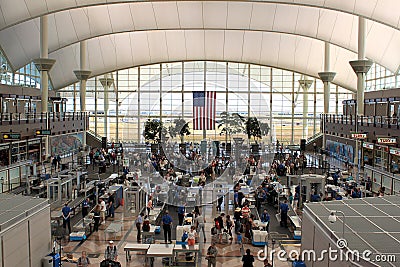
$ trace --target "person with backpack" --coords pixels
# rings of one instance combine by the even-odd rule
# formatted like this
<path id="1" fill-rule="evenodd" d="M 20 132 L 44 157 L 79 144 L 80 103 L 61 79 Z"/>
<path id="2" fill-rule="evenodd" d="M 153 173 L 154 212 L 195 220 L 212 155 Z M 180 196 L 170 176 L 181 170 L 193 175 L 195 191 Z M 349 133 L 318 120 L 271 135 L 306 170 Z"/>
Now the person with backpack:
<path id="1" fill-rule="evenodd" d="M 90 265 L 88 264 L 91 264 L 89 259 L 86 254 L 86 251 L 82 251 L 81 257 L 78 259 L 77 263 L 77 267 L 86 267 Z"/>
<path id="2" fill-rule="evenodd" d="M 105 250 L 105 260 L 117 261 L 118 256 L 118 252 L 116 246 L 112 243 L 115 243 L 111 240 L 110 240 L 108 245 Z"/>

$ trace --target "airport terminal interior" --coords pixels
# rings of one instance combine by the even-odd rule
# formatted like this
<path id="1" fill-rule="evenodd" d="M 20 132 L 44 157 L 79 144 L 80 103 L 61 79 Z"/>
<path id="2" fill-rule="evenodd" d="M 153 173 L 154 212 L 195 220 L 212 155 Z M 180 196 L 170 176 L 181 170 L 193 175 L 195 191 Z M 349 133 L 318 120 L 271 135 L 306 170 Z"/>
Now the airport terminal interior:
<path id="1" fill-rule="evenodd" d="M 306 0 L 212 1 L 0 0 L 0 267 L 175 266 L 311 267 L 400 266 L 400 4 L 397 0 Z"/>

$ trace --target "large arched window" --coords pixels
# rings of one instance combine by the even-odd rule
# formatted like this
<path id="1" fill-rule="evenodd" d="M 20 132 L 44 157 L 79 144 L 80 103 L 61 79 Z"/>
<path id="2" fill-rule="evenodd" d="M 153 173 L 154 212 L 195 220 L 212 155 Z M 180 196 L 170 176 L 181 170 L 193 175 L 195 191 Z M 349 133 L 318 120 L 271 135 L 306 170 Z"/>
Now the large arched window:
<path id="1" fill-rule="evenodd" d="M 92 78 L 87 82 L 86 109 L 90 114 L 90 128 L 101 135 L 107 135 L 109 139 L 123 141 L 143 141 L 142 133 L 144 122 L 149 118 L 160 119 L 167 125 L 177 118 L 183 118 L 191 123 L 189 128 L 193 129 L 193 91 L 199 91 L 216 92 L 216 120 L 222 112 L 238 113 L 244 116 L 255 116 L 262 122 L 267 122 L 271 127 L 271 134 L 262 139 L 267 142 L 278 140 L 287 144 L 298 143 L 300 139 L 309 137 L 319 132 L 319 116 L 323 111 L 323 83 L 318 79 L 307 77 L 301 74 L 285 70 L 263 66 L 241 63 L 206 61 L 187 62 L 165 63 L 138 67 L 120 70 L 107 75 L 115 81 L 105 94 L 104 89 L 100 81 L 103 76 Z M 342 101 L 353 97 L 351 92 L 332 83 L 330 102 L 330 113 L 342 113 Z M 60 90 L 61 96 L 68 99 L 67 111 L 79 110 L 79 83 Z M 197 141 L 203 139 L 203 131 L 193 131 L 187 141 Z M 224 138 L 216 126 L 216 130 L 207 130 L 207 136 L 211 135 L 213 139 Z M 299 80 L 312 79 L 312 85 L 307 91 L 300 86 Z"/>

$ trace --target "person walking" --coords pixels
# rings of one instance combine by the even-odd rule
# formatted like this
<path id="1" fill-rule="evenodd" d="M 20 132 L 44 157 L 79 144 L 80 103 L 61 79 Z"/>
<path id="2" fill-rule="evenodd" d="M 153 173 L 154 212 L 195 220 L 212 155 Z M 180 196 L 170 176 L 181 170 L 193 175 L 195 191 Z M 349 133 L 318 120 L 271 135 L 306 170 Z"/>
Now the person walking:
<path id="1" fill-rule="evenodd" d="M 106 260 L 117 261 L 118 256 L 118 252 L 116 246 L 112 243 L 115 243 L 111 240 L 110 240 L 108 245 L 105 250 L 105 258 Z"/>
<path id="2" fill-rule="evenodd" d="M 286 227 L 286 228 L 288 227 L 287 223 L 288 215 L 287 216 L 289 208 L 287 202 L 287 200 L 284 201 L 284 202 L 280 204 L 281 218 L 280 224 L 282 227 Z"/>
<path id="3" fill-rule="evenodd" d="M 64 207 L 62 208 L 63 226 L 65 232 L 68 225 L 68 231 L 69 235 L 71 232 L 70 217 L 71 213 L 71 209 L 68 205 L 68 203 L 65 203 Z"/>
<path id="4" fill-rule="evenodd" d="M 255 260 L 253 255 L 251 255 L 251 251 L 250 249 L 246 249 L 246 255 L 243 255 L 242 257 L 243 267 L 253 267 L 253 264 Z"/>
<path id="5" fill-rule="evenodd" d="M 136 220 L 135 221 L 136 226 L 137 230 L 137 242 L 141 242 L 141 226 L 143 223 L 143 217 L 144 215 L 142 211 L 138 216 Z"/>
<path id="6" fill-rule="evenodd" d="M 204 241 L 204 243 L 206 243 L 205 226 L 205 224 L 206 220 L 204 216 L 198 212 L 196 212 L 195 223 L 195 224 L 197 228 L 197 231 L 199 234 L 201 230 L 203 235 Z"/>
<path id="7" fill-rule="evenodd" d="M 218 254 L 218 251 L 216 247 L 215 248 L 215 244 L 213 241 L 207 250 L 207 254 L 206 258 L 208 261 L 208 267 L 212 267 L 210 266 L 216 267 L 216 258 Z"/>
<path id="8" fill-rule="evenodd" d="M 165 242 L 166 244 L 168 240 L 170 244 L 171 242 L 172 244 L 171 236 L 171 232 L 172 222 L 173 222 L 172 218 L 169 214 L 169 211 L 167 210 L 166 209 L 165 214 L 162 218 L 162 222 L 164 234 Z"/>

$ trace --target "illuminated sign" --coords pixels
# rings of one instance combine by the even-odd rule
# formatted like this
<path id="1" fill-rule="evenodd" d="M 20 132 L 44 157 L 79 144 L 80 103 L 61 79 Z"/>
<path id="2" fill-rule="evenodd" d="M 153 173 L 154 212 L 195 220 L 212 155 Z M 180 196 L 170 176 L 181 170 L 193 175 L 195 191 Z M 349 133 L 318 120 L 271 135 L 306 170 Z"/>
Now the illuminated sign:
<path id="1" fill-rule="evenodd" d="M 367 134 L 365 133 L 351 133 L 351 137 L 355 139 L 365 139 L 367 138 Z"/>
<path id="2" fill-rule="evenodd" d="M 394 148 L 390 148 L 390 154 L 397 155 L 395 156 L 400 156 L 400 149 Z"/>
<path id="3" fill-rule="evenodd" d="M 3 140 L 8 141 L 20 140 L 21 138 L 21 134 L 19 133 L 4 133 L 2 134 Z"/>
<path id="4" fill-rule="evenodd" d="M 368 149 L 373 150 L 373 146 L 375 146 L 371 143 L 365 142 L 364 144 L 363 142 L 363 147 Z"/>
<path id="5" fill-rule="evenodd" d="M 47 136 L 51 135 L 51 130 L 47 130 L 39 129 L 40 130 L 36 130 L 35 134 L 37 135 L 35 136 Z"/>
<path id="6" fill-rule="evenodd" d="M 386 137 L 378 137 L 377 140 L 378 143 L 381 144 L 396 144 L 397 142 L 396 138 Z"/>

